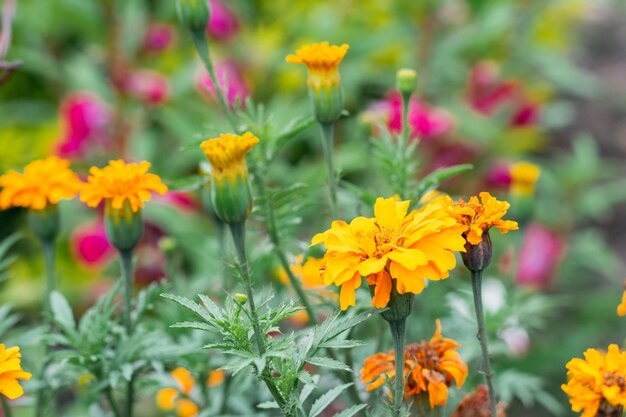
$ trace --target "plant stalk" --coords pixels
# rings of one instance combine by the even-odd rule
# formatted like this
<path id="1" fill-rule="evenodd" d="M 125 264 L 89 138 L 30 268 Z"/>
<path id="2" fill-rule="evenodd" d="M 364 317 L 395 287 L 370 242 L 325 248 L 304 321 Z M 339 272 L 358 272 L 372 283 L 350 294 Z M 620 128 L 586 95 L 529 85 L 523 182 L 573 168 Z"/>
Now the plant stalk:
<path id="1" fill-rule="evenodd" d="M 124 304 L 123 319 L 127 337 L 131 338 L 133 331 L 133 326 L 131 314 L 132 307 L 133 277 L 132 258 L 133 254 L 132 250 L 120 250 L 119 252 L 123 278 L 124 280 Z M 131 374 L 131 377 L 127 384 L 126 391 L 126 417 L 132 417 L 133 413 L 134 393 L 134 378 Z"/>
<path id="2" fill-rule="evenodd" d="M 495 393 L 493 388 L 492 375 L 488 347 L 488 343 L 485 328 L 483 308 L 482 297 L 482 282 L 483 270 L 472 270 L 471 274 L 474 303 L 478 327 L 477 337 L 481 347 L 483 363 L 483 373 L 484 373 L 489 394 L 490 410 L 492 416 L 497 417 Z"/>
<path id="3" fill-rule="evenodd" d="M 327 165 L 331 210 L 331 215 L 333 219 L 337 219 L 337 177 L 334 166 L 333 155 L 334 131 L 335 127 L 335 123 L 320 123 L 322 144 L 324 155 Z"/>
<path id="4" fill-rule="evenodd" d="M 389 322 L 394 344 L 395 358 L 395 373 L 393 399 L 394 405 L 394 416 L 400 416 L 401 409 L 404 396 L 405 381 L 404 380 L 404 367 L 405 357 L 404 352 L 406 333 L 406 318 Z"/>
<path id="5" fill-rule="evenodd" d="M 46 311 L 50 319 L 52 316 L 50 302 L 50 295 L 56 289 L 55 272 L 55 240 L 41 240 L 44 261 L 46 272 L 46 285 L 45 300 L 44 304 Z"/>
<path id="6" fill-rule="evenodd" d="M 7 400 L 3 395 L 0 395 L 0 399 L 4 416 L 5 417 L 12 417 L 12 412 Z"/>
<path id="7" fill-rule="evenodd" d="M 122 417 L 122 415 L 119 410 L 115 401 L 112 391 L 110 387 L 109 386 L 106 390 L 106 394 L 107 400 L 115 417 Z"/>

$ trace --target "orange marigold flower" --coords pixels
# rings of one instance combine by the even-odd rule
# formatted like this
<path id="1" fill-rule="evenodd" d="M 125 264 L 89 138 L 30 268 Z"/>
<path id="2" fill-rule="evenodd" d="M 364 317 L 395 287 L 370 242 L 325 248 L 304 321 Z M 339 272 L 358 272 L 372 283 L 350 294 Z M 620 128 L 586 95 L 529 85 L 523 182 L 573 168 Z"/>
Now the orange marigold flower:
<path id="1" fill-rule="evenodd" d="M 176 384 L 176 388 L 172 387 L 164 388 L 158 392 L 156 400 L 157 406 L 164 411 L 176 410 L 179 417 L 193 417 L 197 415 L 199 411 L 197 406 L 189 397 L 195 385 L 196 381 L 190 371 L 184 368 L 180 367 L 172 371 L 170 375 L 174 380 Z"/>
<path id="2" fill-rule="evenodd" d="M 480 385 L 474 393 L 465 396 L 458 405 L 454 413 L 449 417 L 492 417 L 489 408 L 489 395 L 487 387 L 484 385 Z M 498 417 L 506 417 L 506 412 L 507 406 L 504 402 L 499 402 L 496 407 Z"/>
<path id="3" fill-rule="evenodd" d="M 454 380 L 458 388 L 464 384 L 469 369 L 456 350 L 461 346 L 452 339 L 444 338 L 441 333 L 441 325 L 439 320 L 436 320 L 436 332 L 430 340 L 406 346 L 405 351 L 404 377 L 406 380 L 405 397 L 418 396 L 423 393 L 428 394 L 431 408 L 447 404 L 448 388 Z M 366 390 L 371 391 L 381 386 L 387 380 L 395 377 L 395 355 L 392 349 L 387 353 L 377 353 L 367 358 L 361 371 L 361 377 L 364 383 L 368 383 Z"/>
<path id="4" fill-rule="evenodd" d="M 626 279 L 624 282 L 624 290 L 622 294 L 622 298 L 621 302 L 618 306 L 617 309 L 617 313 L 619 317 L 623 317 L 626 316 Z"/>
<path id="5" fill-rule="evenodd" d="M 607 411 L 613 408 L 621 408 L 626 406 L 626 352 L 622 352 L 616 344 L 611 344 L 606 352 L 593 349 L 587 349 L 584 354 L 585 359 L 575 358 L 568 362 L 566 366 L 567 370 L 568 382 L 561 387 L 569 396 L 572 409 L 575 412 L 583 411 L 582 417 L 595 417 L 600 408 Z"/>
<path id="6" fill-rule="evenodd" d="M 232 134 L 222 134 L 218 137 L 205 140 L 200 146 L 206 156 L 209 160 L 212 168 L 211 173 L 212 178 L 220 182 L 225 179 L 231 179 L 234 177 L 247 177 L 248 170 L 245 162 L 245 158 L 248 153 L 259 141 L 258 137 L 249 132 L 247 132 L 240 136 Z"/>
<path id="7" fill-rule="evenodd" d="M 332 293 L 324 288 L 325 284 L 322 275 L 323 259 L 312 257 L 308 257 L 303 264 L 303 255 L 296 255 L 294 263 L 290 265 L 290 270 L 295 277 L 301 280 L 303 289 L 308 290 L 314 290 L 323 296 L 332 296 Z M 279 279 L 284 285 L 289 286 L 290 284 L 289 278 L 286 271 L 282 267 L 278 269 L 277 275 Z"/>
<path id="8" fill-rule="evenodd" d="M 156 174 L 147 173 L 152 164 L 145 161 L 138 163 L 126 163 L 122 160 L 112 160 L 105 168 L 91 167 L 88 181 L 81 191 L 81 200 L 91 207 L 97 207 L 104 199 L 114 210 L 121 210 L 125 204 L 129 204 L 131 210 L 134 214 L 144 207 L 144 202 L 150 200 L 154 192 L 161 194 L 167 193 L 167 187 Z"/>
<path id="9" fill-rule="evenodd" d="M 481 192 L 478 197 L 472 196 L 467 203 L 461 200 L 454 204 L 450 197 L 436 199 L 440 203 L 447 200 L 448 208 L 449 213 L 456 218 L 459 224 L 463 225 L 465 229 L 464 234 L 469 244 L 474 245 L 479 245 L 482 241 L 483 233 L 488 232 L 491 227 L 495 227 L 502 233 L 506 233 L 511 230 L 518 230 L 518 222 L 502 219 L 510 207 L 509 203 L 505 201 L 499 201 L 487 192 Z"/>
<path id="10" fill-rule="evenodd" d="M 526 162 L 520 162 L 511 166 L 509 170 L 511 178 L 511 193 L 515 195 L 528 196 L 533 194 L 535 187 L 540 175 L 540 168 L 534 164 Z"/>
<path id="11" fill-rule="evenodd" d="M 309 86 L 318 89 L 322 87 L 330 88 L 340 83 L 338 67 L 348 50 L 350 45 L 342 44 L 341 46 L 331 45 L 327 42 L 322 42 L 303 46 L 298 49 L 295 54 L 288 55 L 285 62 L 297 64 L 303 64 L 307 66 L 309 74 L 308 82 Z"/>
<path id="12" fill-rule="evenodd" d="M 69 167 L 69 161 L 53 156 L 34 161 L 25 166 L 23 173 L 10 171 L 0 177 L 0 209 L 6 209 L 10 207 L 23 207 L 35 210 L 44 210 L 49 205 L 54 205 L 63 199 L 70 199 L 77 195 L 82 184 L 78 177 Z"/>
<path id="13" fill-rule="evenodd" d="M 411 293 L 418 294 L 425 288 L 426 280 L 439 280 L 447 278 L 450 270 L 456 266 L 456 260 L 453 251 L 464 251 L 463 229 L 439 204 L 429 204 L 407 214 L 410 201 L 397 201 L 393 198 L 377 198 L 374 208 L 374 218 L 356 217 L 349 224 L 343 221 L 333 221 L 330 229 L 313 237 L 312 245 L 324 243 L 327 251 L 323 259 L 322 276 L 326 285 L 334 284 L 341 287 L 340 296 L 340 304 L 342 311 L 355 304 L 355 291 L 361 284 L 361 276 L 366 277 L 368 284 L 374 288 L 373 297 L 373 305 L 380 309 L 387 306 L 394 286 L 399 294 Z"/>
<path id="14" fill-rule="evenodd" d="M 16 346 L 7 349 L 4 344 L 0 344 L 0 393 L 11 400 L 21 397 L 24 392 L 18 381 L 19 380 L 29 380 L 31 377 L 31 373 L 25 372 L 21 366 L 21 357 L 20 348 Z"/>
<path id="15" fill-rule="evenodd" d="M 220 385 L 224 382 L 225 378 L 225 372 L 222 370 L 215 370 L 210 372 L 207 381 L 208 386 L 212 388 Z"/>

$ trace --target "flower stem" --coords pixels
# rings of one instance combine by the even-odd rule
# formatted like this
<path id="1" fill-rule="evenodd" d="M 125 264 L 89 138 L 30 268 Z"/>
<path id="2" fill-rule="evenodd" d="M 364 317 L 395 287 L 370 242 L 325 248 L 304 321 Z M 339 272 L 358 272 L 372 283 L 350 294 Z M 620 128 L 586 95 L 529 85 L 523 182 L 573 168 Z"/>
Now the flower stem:
<path id="1" fill-rule="evenodd" d="M 334 168 L 333 155 L 334 132 L 335 124 L 333 123 L 320 123 L 322 144 L 324 155 L 327 165 L 329 187 L 331 210 L 331 214 L 334 220 L 337 218 L 337 176 Z"/>
<path id="2" fill-rule="evenodd" d="M 106 390 L 106 396 L 112 411 L 115 417 L 122 417 L 122 416 L 116 403 L 110 386 Z"/>
<path id="3" fill-rule="evenodd" d="M 133 279 L 132 258 L 132 250 L 120 250 L 119 254 L 124 282 L 124 302 L 123 319 L 127 337 L 131 338 L 133 331 L 133 325 L 131 316 L 132 304 Z M 126 417 L 132 417 L 133 413 L 134 393 L 134 378 L 131 374 L 131 377 L 127 384 L 126 395 Z"/>
<path id="4" fill-rule="evenodd" d="M 394 403 L 394 416 L 400 416 L 401 409 L 404 396 L 404 388 L 405 384 L 404 379 L 404 352 L 406 332 L 406 317 L 399 320 L 389 322 L 394 344 L 395 358 L 395 373 L 393 399 Z"/>
<path id="5" fill-rule="evenodd" d="M 56 285 L 55 278 L 55 240 L 42 240 L 42 249 L 46 272 L 46 288 L 44 305 L 47 313 L 51 318 L 50 300 L 50 296 L 55 289 Z"/>
<path id="6" fill-rule="evenodd" d="M 12 412 L 7 400 L 3 395 L 0 395 L 0 399 L 2 406 L 4 417 L 12 417 Z"/>
<path id="7" fill-rule="evenodd" d="M 483 270 L 471 270 L 471 274 L 473 294 L 476 315 L 478 327 L 478 332 L 477 337 L 480 343 L 482 353 L 483 365 L 483 371 L 486 381 L 489 395 L 490 409 L 491 414 L 493 417 L 497 417 L 495 394 L 493 387 L 492 376 L 488 347 L 488 343 L 485 328 L 482 298 L 482 282 Z"/>
<path id="8" fill-rule="evenodd" d="M 232 128 L 237 134 L 237 124 L 235 118 L 228 105 L 223 92 L 218 82 L 214 67 L 210 55 L 208 42 L 203 29 L 198 31 L 192 31 L 192 36 L 195 47 L 203 62 L 206 68 L 214 88 L 220 107 L 228 120 Z"/>

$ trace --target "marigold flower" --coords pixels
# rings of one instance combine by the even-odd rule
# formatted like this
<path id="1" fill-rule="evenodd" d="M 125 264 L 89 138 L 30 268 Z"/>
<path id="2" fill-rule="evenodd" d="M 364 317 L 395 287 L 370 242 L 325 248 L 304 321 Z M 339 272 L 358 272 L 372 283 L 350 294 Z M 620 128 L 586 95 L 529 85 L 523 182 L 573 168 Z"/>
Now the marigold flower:
<path id="1" fill-rule="evenodd" d="M 10 171 L 0 177 L 0 209 L 6 209 L 10 207 L 23 207 L 35 210 L 43 210 L 52 205 L 56 205 L 60 200 L 73 198 L 81 188 L 81 183 L 78 177 L 69 167 L 69 161 L 53 156 L 44 159 L 36 160 L 25 166 L 24 172 Z"/>
<path id="2" fill-rule="evenodd" d="M 31 373 L 25 372 L 21 366 L 21 357 L 20 348 L 16 346 L 7 349 L 4 344 L 0 344 L 0 393 L 11 400 L 21 397 L 24 392 L 18 381 L 19 380 L 29 380 L 31 377 Z"/>
<path id="3" fill-rule="evenodd" d="M 526 162 L 521 162 L 514 164 L 510 167 L 511 185 L 511 192 L 515 195 L 528 196 L 534 194 L 535 185 L 540 175 L 540 168 L 534 164 Z"/>
<path id="4" fill-rule="evenodd" d="M 157 406 L 164 411 L 176 410 L 179 417 L 194 417 L 199 413 L 199 409 L 195 403 L 188 398 L 195 386 L 196 380 L 187 369 L 180 367 L 171 372 L 171 376 L 174 380 L 176 384 L 176 388 L 172 387 L 164 388 L 159 391 L 156 398 Z"/>
<path id="5" fill-rule="evenodd" d="M 492 417 L 489 408 L 489 396 L 487 387 L 484 385 L 480 385 L 473 393 L 465 396 L 458 405 L 454 413 L 449 417 Z M 507 405 L 500 401 L 497 405 L 497 413 L 498 417 L 505 417 L 506 413 Z"/>
<path id="6" fill-rule="evenodd" d="M 617 308 L 617 312 L 618 316 L 622 317 L 626 316 L 626 279 L 624 282 L 624 291 L 622 295 L 622 299 L 620 304 L 619 304 Z"/>
<path id="7" fill-rule="evenodd" d="M 616 344 L 611 344 L 608 348 L 608 353 L 594 349 L 587 349 L 584 354 L 585 359 L 575 358 L 566 364 L 568 381 L 560 387 L 569 395 L 572 411 L 577 412 L 583 411 L 582 417 L 595 417 L 601 407 L 620 408 L 626 406 L 626 352 L 622 352 Z"/>
<path id="8" fill-rule="evenodd" d="M 151 163 L 144 161 L 137 163 L 126 163 L 122 160 L 112 160 L 105 168 L 91 167 L 87 184 L 82 188 L 80 199 L 90 207 L 97 207 L 104 199 L 114 210 L 122 210 L 126 203 L 134 214 L 144 207 L 144 202 L 151 199 L 153 193 L 166 194 L 167 188 L 162 182 L 158 175 L 148 173 Z"/>
<path id="9" fill-rule="evenodd" d="M 260 140 L 251 133 L 247 132 L 240 136 L 232 134 L 222 134 L 217 138 L 212 138 L 204 141 L 200 146 L 209 160 L 212 168 L 210 173 L 212 182 L 210 189 L 212 205 L 218 217 L 227 224 L 243 223 L 249 215 L 252 207 L 252 200 L 250 186 L 248 180 L 248 170 L 245 160 L 245 156 Z"/>
<path id="10" fill-rule="evenodd" d="M 436 320 L 436 331 L 430 340 L 408 345 L 405 349 L 404 377 L 406 380 L 405 397 L 418 396 L 423 393 L 428 394 L 431 408 L 447 404 L 448 388 L 454 380 L 458 388 L 464 384 L 469 369 L 456 350 L 462 345 L 451 339 L 442 337 L 440 320 Z M 368 383 L 366 390 L 371 391 L 381 386 L 389 379 L 395 377 L 395 356 L 393 350 L 386 353 L 377 353 L 367 358 L 361 371 L 361 377 L 364 383 Z"/>
<path id="11" fill-rule="evenodd" d="M 330 229 L 313 237 L 312 245 L 324 243 L 327 251 L 323 259 L 322 276 L 326 285 L 334 284 L 341 287 L 340 296 L 340 305 L 343 310 L 355 305 L 355 291 L 361 284 L 361 276 L 366 277 L 368 283 L 373 289 L 373 305 L 381 309 L 389 303 L 393 287 L 400 294 L 410 293 L 419 294 L 425 289 L 426 279 L 439 280 L 447 278 L 450 270 L 455 267 L 456 261 L 453 251 L 464 251 L 464 240 L 461 235 L 463 228 L 438 204 L 429 204 L 407 214 L 410 201 L 397 201 L 392 198 L 377 198 L 374 208 L 374 218 L 357 217 L 349 223 L 342 221 L 333 221 Z"/>
<path id="12" fill-rule="evenodd" d="M 209 376 L 207 380 L 207 385 L 210 387 L 215 387 L 220 385 L 224 382 L 225 378 L 225 371 L 221 370 L 214 370 L 209 373 Z"/>
<path id="13" fill-rule="evenodd" d="M 502 219 L 510 207 L 509 203 L 505 201 L 499 201 L 487 192 L 481 192 L 478 197 L 472 196 L 467 203 L 460 199 L 457 203 L 449 205 L 449 211 L 466 230 L 464 234 L 468 243 L 472 245 L 476 245 L 480 244 L 484 233 L 489 231 L 490 227 L 495 227 L 502 233 L 518 229 L 518 224 L 514 221 Z M 448 203 L 453 203 L 450 198 Z"/>
<path id="14" fill-rule="evenodd" d="M 312 257 L 308 257 L 304 263 L 302 254 L 295 257 L 295 262 L 290 265 L 290 269 L 294 276 L 302 281 L 302 287 L 306 290 L 317 290 L 322 295 L 330 295 L 328 291 L 322 289 L 325 285 L 324 280 L 321 275 L 321 270 L 323 266 L 323 259 Z M 278 271 L 278 277 L 283 284 L 290 285 L 290 281 L 286 272 L 282 267 Z"/>

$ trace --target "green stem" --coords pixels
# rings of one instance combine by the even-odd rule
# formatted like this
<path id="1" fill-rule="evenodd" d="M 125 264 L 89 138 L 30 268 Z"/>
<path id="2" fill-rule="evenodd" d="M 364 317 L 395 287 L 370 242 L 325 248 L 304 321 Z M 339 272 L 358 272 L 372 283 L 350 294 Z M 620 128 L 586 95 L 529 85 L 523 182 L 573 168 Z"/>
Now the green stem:
<path id="1" fill-rule="evenodd" d="M 228 408 L 228 403 L 229 391 L 231 383 L 233 377 L 227 375 L 225 379 L 223 391 L 223 395 L 219 413 L 220 415 L 224 415 L 227 414 Z"/>
<path id="2" fill-rule="evenodd" d="M 495 394 L 493 387 L 492 376 L 488 347 L 488 343 L 485 328 L 482 298 L 482 280 L 483 270 L 472 270 L 471 274 L 473 294 L 476 315 L 478 326 L 478 332 L 477 337 L 480 343 L 482 353 L 483 365 L 483 371 L 486 381 L 489 394 L 491 416 L 497 416 Z"/>
<path id="3" fill-rule="evenodd" d="M 12 417 L 12 412 L 7 400 L 3 395 L 0 395 L 0 399 L 2 406 L 4 417 Z"/>
<path id="4" fill-rule="evenodd" d="M 131 314 L 132 310 L 133 277 L 132 258 L 133 255 L 132 250 L 122 250 L 119 252 L 124 282 L 124 302 L 123 319 L 127 337 L 131 338 L 133 331 L 133 326 Z M 127 384 L 126 395 L 126 417 L 132 417 L 133 413 L 134 393 L 134 378 L 131 374 L 131 377 Z"/>
<path id="5" fill-rule="evenodd" d="M 394 404 L 394 416 L 400 416 L 401 409 L 404 396 L 404 389 L 405 385 L 404 376 L 404 352 L 406 332 L 406 318 L 389 322 L 394 344 L 395 358 L 395 373 L 393 398 Z"/>
<path id="6" fill-rule="evenodd" d="M 108 402 L 115 417 L 122 417 L 122 416 L 116 403 L 110 386 L 106 390 L 106 395 Z"/>
<path id="7" fill-rule="evenodd" d="M 329 188 L 331 207 L 331 214 L 333 219 L 337 219 L 337 176 L 334 168 L 333 155 L 334 131 L 335 126 L 334 123 L 320 123 L 322 144 L 325 159 L 326 159 L 328 175 Z"/>
<path id="8" fill-rule="evenodd" d="M 220 106 L 235 133 L 239 132 L 236 120 L 231 110 L 228 105 L 225 97 L 220 85 L 219 85 L 213 64 L 210 55 L 208 42 L 204 30 L 200 30 L 198 31 L 192 31 L 192 36 L 195 47 L 203 62 L 206 68 L 214 88 Z"/>
<path id="9" fill-rule="evenodd" d="M 410 94 L 402 94 L 403 100 L 402 125 L 402 131 L 398 145 L 397 155 L 402 166 L 405 166 L 410 162 L 406 160 L 407 158 L 407 154 L 406 149 L 408 144 L 410 132 L 410 128 L 408 120 L 408 116 L 410 104 Z M 406 175 L 406 170 L 399 170 L 398 186 L 399 195 L 403 196 L 406 194 L 408 179 Z"/>
<path id="10" fill-rule="evenodd" d="M 52 318 L 50 307 L 50 294 L 54 291 L 56 286 L 55 277 L 55 240 L 41 240 L 46 273 L 46 288 L 44 304 L 48 318 Z"/>

